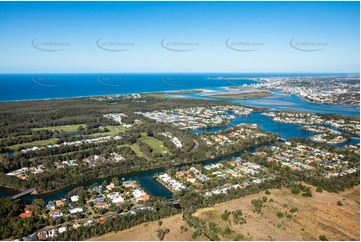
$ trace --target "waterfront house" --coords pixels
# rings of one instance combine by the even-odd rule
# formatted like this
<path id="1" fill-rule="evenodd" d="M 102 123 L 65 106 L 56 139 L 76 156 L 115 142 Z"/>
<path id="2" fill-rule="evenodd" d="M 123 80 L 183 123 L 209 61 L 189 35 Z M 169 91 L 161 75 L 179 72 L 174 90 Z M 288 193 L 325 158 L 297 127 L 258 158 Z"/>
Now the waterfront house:
<path id="1" fill-rule="evenodd" d="M 137 187 L 136 182 L 131 180 L 127 181 L 124 181 L 123 184 L 125 188 L 129 188 L 133 189 Z"/>
<path id="2" fill-rule="evenodd" d="M 71 202 L 78 202 L 79 198 L 79 196 L 75 195 L 70 198 L 71 200 Z"/>
<path id="3" fill-rule="evenodd" d="M 46 209 L 53 210 L 55 209 L 55 203 L 53 201 L 49 201 L 46 206 L 48 208 Z"/>
<path id="4" fill-rule="evenodd" d="M 110 191 L 116 186 L 112 183 L 110 183 L 110 184 L 106 186 L 106 189 Z"/>
<path id="5" fill-rule="evenodd" d="M 106 190 L 106 188 L 102 186 L 96 186 L 92 188 L 92 191 L 94 191 L 98 193 L 100 193 L 105 190 Z"/>
<path id="6" fill-rule="evenodd" d="M 57 200 L 55 201 L 56 207 L 64 207 L 64 205 L 65 205 L 63 200 Z"/>
<path id="7" fill-rule="evenodd" d="M 25 204 L 24 211 L 27 212 L 34 211 L 35 207 L 35 205 L 31 204 L 27 204 L 26 206 Z"/>

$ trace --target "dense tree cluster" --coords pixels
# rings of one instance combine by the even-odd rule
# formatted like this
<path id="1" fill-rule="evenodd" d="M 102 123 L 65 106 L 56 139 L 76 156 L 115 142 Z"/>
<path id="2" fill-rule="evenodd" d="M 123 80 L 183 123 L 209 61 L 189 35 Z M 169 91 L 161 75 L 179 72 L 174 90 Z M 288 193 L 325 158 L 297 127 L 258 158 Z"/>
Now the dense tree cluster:
<path id="1" fill-rule="evenodd" d="M 44 219 L 38 217 L 24 218 L 20 218 L 19 215 L 22 209 L 22 205 L 19 200 L 13 201 L 9 198 L 0 198 L 0 239 L 2 240 L 10 238 L 21 238 L 33 232 L 38 229 L 43 227 L 45 223 Z"/>

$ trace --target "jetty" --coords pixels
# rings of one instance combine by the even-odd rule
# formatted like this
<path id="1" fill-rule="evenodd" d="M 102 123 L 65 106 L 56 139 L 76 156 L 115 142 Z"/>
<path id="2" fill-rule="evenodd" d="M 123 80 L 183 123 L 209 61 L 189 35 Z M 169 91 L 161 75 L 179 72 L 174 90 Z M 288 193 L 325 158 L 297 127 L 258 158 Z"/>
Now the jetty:
<path id="1" fill-rule="evenodd" d="M 14 200 L 21 197 L 31 193 L 35 191 L 37 189 L 33 188 L 31 188 L 23 192 L 17 194 L 11 197 L 12 199 L 13 200 Z"/>

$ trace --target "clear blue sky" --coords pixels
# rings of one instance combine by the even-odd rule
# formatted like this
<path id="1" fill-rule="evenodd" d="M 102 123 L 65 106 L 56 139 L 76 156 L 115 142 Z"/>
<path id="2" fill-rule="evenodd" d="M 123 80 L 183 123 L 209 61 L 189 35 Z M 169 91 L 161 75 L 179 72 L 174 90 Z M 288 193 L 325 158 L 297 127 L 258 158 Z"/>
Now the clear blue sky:
<path id="1" fill-rule="evenodd" d="M 360 60 L 360 29 L 359 2 L 106 2 L 0 2 L 0 73 L 33 72 L 220 72 L 359 72 Z M 110 47 L 104 43 L 114 42 L 121 46 L 109 46 L 116 50 L 130 48 L 126 51 L 114 52 L 99 48 L 96 43 L 99 38 L 101 47 Z M 180 52 L 162 48 L 161 41 L 165 38 L 163 44 L 172 49 L 189 49 L 190 45 L 193 50 Z M 225 43 L 227 39 L 232 47 L 243 50 L 258 49 L 254 51 L 236 51 L 227 47 Z M 304 50 L 323 49 L 318 51 L 303 51 L 293 48 L 289 42 L 293 39 L 292 44 Z M 187 46 L 171 46 L 174 41 L 187 43 Z M 64 49 L 54 53 L 45 50 Z M 51 47 L 45 42 L 52 42 Z"/>

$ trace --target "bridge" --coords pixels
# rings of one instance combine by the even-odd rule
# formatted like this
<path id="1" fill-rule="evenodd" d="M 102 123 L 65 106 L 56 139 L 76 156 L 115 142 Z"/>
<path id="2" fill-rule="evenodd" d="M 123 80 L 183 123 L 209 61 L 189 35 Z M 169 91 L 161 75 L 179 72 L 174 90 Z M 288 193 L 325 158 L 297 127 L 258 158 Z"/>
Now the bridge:
<path id="1" fill-rule="evenodd" d="M 35 188 L 31 188 L 25 191 L 15 195 L 11 197 L 12 199 L 13 200 L 14 200 L 21 197 L 31 193 L 35 191 L 36 190 Z"/>

